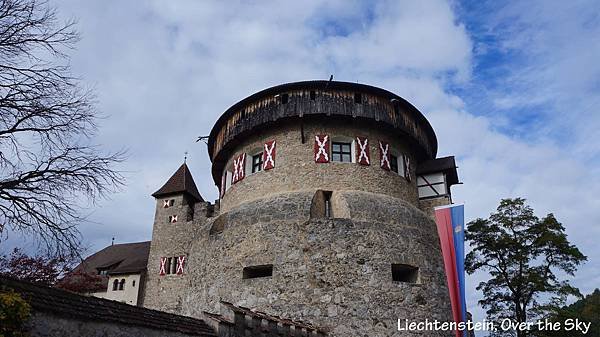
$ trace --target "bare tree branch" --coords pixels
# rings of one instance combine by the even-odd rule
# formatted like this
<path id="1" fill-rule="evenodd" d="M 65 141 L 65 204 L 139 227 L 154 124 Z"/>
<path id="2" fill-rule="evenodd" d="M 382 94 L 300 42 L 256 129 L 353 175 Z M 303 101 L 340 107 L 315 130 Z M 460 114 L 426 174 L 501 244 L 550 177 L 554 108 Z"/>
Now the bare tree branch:
<path id="1" fill-rule="evenodd" d="M 8 230 L 30 234 L 41 242 L 49 253 L 60 256 L 71 255 L 80 249 L 80 234 L 77 227 L 85 218 L 81 214 L 83 202 L 93 203 L 119 188 L 123 183 L 123 176 L 112 168 L 124 159 L 124 153 L 104 154 L 90 143 L 97 130 L 96 122 L 100 116 L 95 107 L 95 97 L 91 90 L 83 89 L 78 79 L 71 75 L 66 51 L 72 48 L 79 38 L 72 20 L 59 25 L 55 11 L 45 1 L 23 0 L 0 0 L 0 236 L 0 240 L 6 237 Z"/>

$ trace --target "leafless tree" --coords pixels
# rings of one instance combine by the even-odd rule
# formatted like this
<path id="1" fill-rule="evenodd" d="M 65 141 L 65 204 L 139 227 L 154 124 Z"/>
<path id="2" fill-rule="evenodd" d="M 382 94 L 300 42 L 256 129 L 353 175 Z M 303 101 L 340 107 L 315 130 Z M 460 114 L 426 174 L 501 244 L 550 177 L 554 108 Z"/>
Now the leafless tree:
<path id="1" fill-rule="evenodd" d="M 59 22 L 56 12 L 46 1 L 25 0 L 0 0 L 0 240 L 6 239 L 9 232 L 20 232 L 35 239 L 52 255 L 63 256 L 77 252 L 82 240 L 77 227 L 85 218 L 82 207 L 92 204 L 123 185 L 123 176 L 113 167 L 124 158 L 123 153 L 103 154 L 99 148 L 91 143 L 97 128 L 96 121 L 100 118 L 92 91 L 83 87 L 79 79 L 71 75 L 67 53 L 79 39 L 78 33 L 74 29 L 75 21 Z"/>

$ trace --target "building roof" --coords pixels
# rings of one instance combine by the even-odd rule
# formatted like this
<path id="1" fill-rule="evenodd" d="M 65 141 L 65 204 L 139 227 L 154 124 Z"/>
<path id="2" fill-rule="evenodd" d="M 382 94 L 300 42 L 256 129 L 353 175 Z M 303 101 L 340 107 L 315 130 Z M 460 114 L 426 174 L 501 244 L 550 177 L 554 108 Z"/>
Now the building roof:
<path id="1" fill-rule="evenodd" d="M 115 244 L 107 247 L 88 257 L 78 266 L 73 271 L 82 271 L 91 274 L 97 274 L 99 269 L 108 269 L 108 274 L 140 273 L 146 269 L 150 247 L 150 241 L 141 242 L 120 244 Z"/>
<path id="2" fill-rule="evenodd" d="M 115 301 L 80 295 L 59 289 L 34 284 L 5 277 L 0 275 L 0 285 L 10 288 L 24 297 L 35 311 L 44 312 L 61 317 L 113 323 L 138 326 L 153 329 L 172 331 L 197 336 L 211 337 L 216 336 L 213 330 L 202 320 L 167 313 L 129 305 Z"/>
<path id="3" fill-rule="evenodd" d="M 448 185 L 449 186 L 460 183 L 459 182 L 456 165 L 454 156 L 447 156 L 449 157 L 444 157 L 426 161 L 419 164 L 417 168 L 417 175 L 423 175 L 431 173 L 442 172 L 446 174 Z"/>
<path id="4" fill-rule="evenodd" d="M 152 194 L 153 197 L 157 198 L 169 195 L 181 193 L 185 193 L 193 198 L 197 201 L 204 201 L 197 188 L 193 178 L 186 163 L 183 163 L 179 168 L 169 179 L 161 188 Z"/>
<path id="5" fill-rule="evenodd" d="M 328 332 L 324 329 L 313 324 L 301 321 L 297 321 L 272 315 L 262 312 L 239 306 L 236 306 L 231 303 L 223 301 L 220 301 L 221 305 L 235 313 L 240 314 L 249 318 L 252 320 L 263 320 L 286 326 L 293 326 L 298 330 L 305 329 L 310 336 L 316 335 L 323 336 Z M 229 317 L 230 315 L 217 314 L 204 311 L 206 317 L 217 322 L 232 326 L 237 323 Z M 262 332 L 269 333 L 277 333 L 277 331 L 268 331 L 268 324 Z M 242 322 L 246 322 L 245 318 Z"/>

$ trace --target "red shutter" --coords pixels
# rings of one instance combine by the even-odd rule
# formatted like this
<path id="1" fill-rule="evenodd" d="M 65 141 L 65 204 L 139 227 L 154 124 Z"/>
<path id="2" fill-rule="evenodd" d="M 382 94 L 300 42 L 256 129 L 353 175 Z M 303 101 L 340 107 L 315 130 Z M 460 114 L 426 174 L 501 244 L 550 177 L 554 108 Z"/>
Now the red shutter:
<path id="1" fill-rule="evenodd" d="M 390 171 L 390 159 L 389 148 L 389 144 L 385 142 L 379 141 L 380 162 L 380 165 L 382 169 Z"/>
<path id="2" fill-rule="evenodd" d="M 316 163 L 329 163 L 329 140 L 328 135 L 316 135 L 315 138 L 314 148 L 315 160 Z"/>
<path id="3" fill-rule="evenodd" d="M 235 160 L 234 161 L 234 171 L 232 179 L 232 183 L 234 184 L 244 179 L 245 175 L 245 164 L 246 154 L 244 153 L 233 159 Z"/>
<path id="4" fill-rule="evenodd" d="M 356 161 L 361 165 L 370 165 L 370 154 L 368 140 L 366 137 L 356 137 Z"/>
<path id="5" fill-rule="evenodd" d="M 276 144 L 275 140 L 270 140 L 272 141 L 269 141 L 264 144 L 263 159 L 263 170 L 269 170 L 275 167 L 276 148 Z"/>
<path id="6" fill-rule="evenodd" d="M 166 274 L 166 264 L 167 258 L 165 257 L 161 257 L 160 260 L 160 264 L 159 275 L 161 275 L 161 276 Z"/>
<path id="7" fill-rule="evenodd" d="M 184 256 L 179 256 L 178 255 L 177 260 L 176 274 L 180 275 L 183 274 L 184 270 L 185 261 L 186 257 Z"/>
<path id="8" fill-rule="evenodd" d="M 405 178 L 409 181 L 411 181 L 411 172 L 410 163 L 410 159 L 408 156 L 404 155 L 404 172 Z"/>

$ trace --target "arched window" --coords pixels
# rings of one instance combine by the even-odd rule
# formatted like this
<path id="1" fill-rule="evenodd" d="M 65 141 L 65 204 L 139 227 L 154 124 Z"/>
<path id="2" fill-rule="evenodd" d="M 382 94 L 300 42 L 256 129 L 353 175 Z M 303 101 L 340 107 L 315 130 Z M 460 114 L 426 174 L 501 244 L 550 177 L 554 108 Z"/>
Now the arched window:
<path id="1" fill-rule="evenodd" d="M 118 288 L 119 283 L 118 279 L 115 279 L 113 282 L 113 289 L 111 290 L 116 291 Z"/>
<path id="2" fill-rule="evenodd" d="M 125 285 L 125 279 L 121 279 L 120 283 L 119 284 L 119 290 L 123 290 Z"/>

